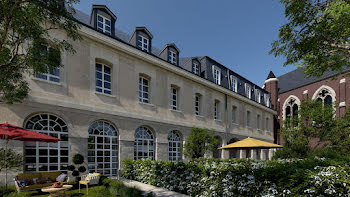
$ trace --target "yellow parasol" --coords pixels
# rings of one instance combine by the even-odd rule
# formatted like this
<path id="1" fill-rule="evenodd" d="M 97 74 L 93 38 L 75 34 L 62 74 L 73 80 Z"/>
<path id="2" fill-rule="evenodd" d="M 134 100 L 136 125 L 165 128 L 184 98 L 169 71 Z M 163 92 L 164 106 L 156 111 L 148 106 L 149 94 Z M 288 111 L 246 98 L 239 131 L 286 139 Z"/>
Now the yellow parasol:
<path id="1" fill-rule="evenodd" d="M 217 149 L 225 149 L 240 148 L 238 149 L 247 148 L 258 148 L 262 149 L 277 148 L 282 148 L 283 146 L 267 142 L 263 141 L 248 137 L 249 138 L 244 139 L 240 141 L 235 142 L 219 148 Z"/>

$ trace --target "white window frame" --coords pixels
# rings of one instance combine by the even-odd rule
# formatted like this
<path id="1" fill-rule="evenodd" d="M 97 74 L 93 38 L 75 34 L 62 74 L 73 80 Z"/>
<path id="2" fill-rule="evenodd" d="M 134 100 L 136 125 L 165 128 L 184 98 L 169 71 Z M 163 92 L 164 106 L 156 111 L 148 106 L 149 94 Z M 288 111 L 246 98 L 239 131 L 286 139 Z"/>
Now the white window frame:
<path id="1" fill-rule="evenodd" d="M 138 45 L 138 46 L 141 50 L 149 52 L 149 39 L 141 35 L 138 35 L 137 41 Z M 138 39 L 141 38 L 141 40 Z M 145 46 L 146 44 L 146 48 Z"/>
<path id="2" fill-rule="evenodd" d="M 272 106 L 270 104 L 270 95 L 268 94 L 264 94 L 265 105 L 268 107 Z"/>
<path id="3" fill-rule="evenodd" d="M 45 72 L 47 73 L 38 73 L 34 76 L 37 78 L 42 80 L 49 81 L 53 83 L 58 83 L 59 85 L 60 81 L 60 69 L 58 66 L 54 71 L 50 72 L 50 71 Z"/>
<path id="4" fill-rule="evenodd" d="M 39 172 L 62 171 L 66 171 L 69 164 L 69 130 L 67 125 L 65 121 L 55 115 L 50 114 L 46 113 L 36 114 L 29 118 L 25 125 L 25 128 L 40 133 L 42 133 L 59 138 L 62 141 L 56 143 L 36 142 L 24 142 L 24 146 L 26 151 L 31 149 L 36 151 L 35 155 L 24 154 L 24 160 L 25 158 L 24 164 L 25 168 L 24 169 L 25 172 Z M 35 158 L 36 162 L 32 163 L 26 162 L 26 158 Z M 35 169 L 35 171 L 27 171 L 25 166 L 33 166 Z M 48 129 L 35 130 L 36 126 L 37 125 L 43 128 L 48 127 L 52 128 Z M 51 153 L 51 150 L 57 150 L 57 156 L 56 154 L 52 157 L 50 157 Z M 40 150 L 47 150 L 47 154 L 45 155 L 40 154 Z M 40 158 L 47 158 L 47 162 L 40 162 Z M 57 162 L 50 162 L 50 158 L 57 158 Z M 40 166 L 47 166 L 47 170 L 40 170 Z M 66 135 L 67 141 L 62 140 L 62 134 L 63 135 Z M 50 170 L 51 166 L 57 166 L 57 169 Z M 62 155 L 62 151 L 67 151 L 67 155 Z M 62 157 L 67 158 L 67 162 L 63 162 Z M 59 126 L 61 131 L 57 131 L 56 126 Z M 54 122 L 56 124 L 50 126 L 50 122 Z M 43 123 L 47 123 L 44 126 Z M 67 166 L 64 169 L 63 166 Z"/>
<path id="5" fill-rule="evenodd" d="M 214 83 L 219 84 L 217 85 L 221 85 L 221 71 L 217 68 L 214 66 L 213 67 L 213 79 Z"/>
<path id="6" fill-rule="evenodd" d="M 230 76 L 231 82 L 231 90 L 235 92 L 237 92 L 237 85 L 238 87 L 237 82 L 237 78 L 232 75 Z"/>
<path id="7" fill-rule="evenodd" d="M 46 81 L 49 81 L 53 83 L 60 83 L 60 67 L 56 67 L 54 70 L 50 71 L 47 65 L 45 65 L 46 71 L 45 73 L 36 73 L 35 76 L 38 79 Z M 44 55 L 48 50 L 50 46 L 48 45 L 46 45 L 45 49 L 41 51 L 41 55 Z"/>
<path id="8" fill-rule="evenodd" d="M 148 128 L 144 126 L 143 126 L 136 129 L 134 137 L 135 137 L 134 146 L 134 158 L 135 160 L 140 159 L 149 159 L 154 160 L 155 158 L 155 142 L 154 137 L 152 131 Z M 143 153 L 142 156 L 139 156 L 138 152 L 139 153 Z"/>
<path id="9" fill-rule="evenodd" d="M 106 17 L 99 14 L 97 14 L 97 21 L 96 19 L 97 25 L 97 30 L 100 30 L 105 33 L 111 35 L 111 31 L 112 30 L 111 26 L 112 24 L 110 19 L 106 18 Z M 99 23 L 102 23 L 102 27 L 103 28 L 99 27 Z M 103 22 L 99 21 L 99 17 L 103 18 L 102 19 L 102 21 Z M 106 24 L 106 21 L 109 21 L 110 25 Z M 110 29 L 110 30 L 107 30 L 106 27 L 109 27 Z"/>
<path id="10" fill-rule="evenodd" d="M 195 115 L 200 115 L 200 105 L 201 95 L 197 94 L 195 94 Z"/>
<path id="11" fill-rule="evenodd" d="M 181 161 L 182 159 L 182 153 L 181 151 L 183 144 L 181 136 L 178 131 L 171 131 L 168 136 L 168 157 L 169 161 Z"/>
<path id="12" fill-rule="evenodd" d="M 112 72 L 112 68 L 110 66 L 100 63 L 96 63 L 95 66 L 95 74 L 96 72 L 95 79 L 96 80 L 95 87 L 95 91 L 99 93 L 107 94 L 111 95 L 112 93 L 112 75 L 111 77 Z M 100 71 L 97 70 L 97 65 L 101 65 L 102 70 Z M 102 76 L 102 78 L 100 79 L 97 78 L 97 74 L 100 73 Z M 109 68 L 110 72 L 111 73 L 106 73 L 106 67 Z M 101 81 L 101 86 L 99 86 L 97 85 L 97 81 Z M 105 83 L 109 84 L 110 86 L 110 88 L 105 87 Z M 106 76 L 109 76 L 109 82 L 106 78 Z M 102 91 L 98 91 L 98 89 L 100 90 Z"/>
<path id="13" fill-rule="evenodd" d="M 169 50 L 169 62 L 172 64 L 177 65 L 177 53 L 171 50 Z"/>
<path id="14" fill-rule="evenodd" d="M 215 100 L 214 103 L 214 120 L 219 120 L 220 116 L 220 108 L 219 110 L 220 105 L 220 101 L 219 100 Z"/>
<path id="15" fill-rule="evenodd" d="M 178 99 L 179 94 L 178 91 L 179 93 L 179 88 L 172 86 L 171 85 L 170 100 L 170 108 L 173 110 L 178 110 L 178 104 L 179 102 L 178 103 L 179 97 Z"/>
<path id="16" fill-rule="evenodd" d="M 232 106 L 232 110 L 231 119 L 233 125 L 237 125 L 238 124 L 237 117 L 237 106 Z"/>
<path id="17" fill-rule="evenodd" d="M 146 103 L 150 103 L 150 93 L 149 95 L 150 89 L 149 89 L 150 87 L 150 80 L 147 78 L 143 76 L 139 76 L 139 102 Z M 147 84 L 144 83 L 147 81 Z"/>
<path id="18" fill-rule="evenodd" d="M 89 129 L 88 152 L 88 166 L 89 172 L 97 172 L 107 176 L 116 176 L 117 174 L 119 162 L 118 153 L 118 133 L 115 127 L 109 123 L 105 121 L 98 121 L 90 125 Z M 103 157 L 103 161 L 98 161 L 98 158 L 100 158 Z M 102 143 L 98 143 L 98 139 L 102 139 Z M 106 161 L 106 158 L 109 158 L 109 161 Z M 102 152 L 102 156 L 98 154 Z M 105 168 L 109 165 L 109 167 Z M 108 154 L 105 153 L 110 153 Z"/>
<path id="19" fill-rule="evenodd" d="M 251 99 L 251 86 L 250 85 L 246 83 L 245 86 L 245 93 L 247 98 Z"/>
<path id="20" fill-rule="evenodd" d="M 193 62 L 192 65 L 192 71 L 193 73 L 198 75 L 199 73 L 199 64 L 195 62 Z"/>
<path id="21" fill-rule="evenodd" d="M 261 91 L 257 89 L 255 89 L 255 98 L 256 102 L 261 103 Z"/>

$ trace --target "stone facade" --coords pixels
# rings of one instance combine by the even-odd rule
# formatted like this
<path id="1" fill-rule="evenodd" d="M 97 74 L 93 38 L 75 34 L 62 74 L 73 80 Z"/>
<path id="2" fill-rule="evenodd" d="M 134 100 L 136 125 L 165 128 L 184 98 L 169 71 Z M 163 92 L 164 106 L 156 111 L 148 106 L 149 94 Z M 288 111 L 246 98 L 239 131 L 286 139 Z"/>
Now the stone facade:
<path id="1" fill-rule="evenodd" d="M 118 162 L 117 169 L 122 169 L 122 160 L 126 158 L 134 158 L 134 151 L 135 131 L 140 127 L 146 127 L 152 132 L 155 148 L 154 155 L 156 160 L 169 160 L 168 148 L 169 144 L 168 136 L 171 131 L 177 131 L 181 137 L 181 142 L 185 141 L 192 127 L 197 127 L 213 129 L 222 141 L 222 145 L 226 145 L 229 141 L 251 137 L 271 142 L 273 141 L 273 118 L 276 112 L 268 107 L 192 73 L 180 68 L 111 37 L 97 31 L 89 27 L 84 26 L 79 30 L 84 40 L 72 42 L 76 54 L 62 54 L 62 62 L 64 67 L 60 68 L 60 83 L 39 79 L 34 76 L 27 77 L 31 90 L 29 97 L 22 103 L 10 105 L 0 103 L 0 121 L 25 127 L 29 119 L 38 114 L 50 114 L 62 120 L 68 127 L 68 165 L 73 155 L 79 153 L 88 158 L 88 150 L 89 128 L 95 121 L 106 121 L 117 130 L 118 148 L 112 151 L 117 151 Z M 111 68 L 111 94 L 96 92 L 96 63 L 107 65 Z M 139 102 L 139 76 L 149 76 L 149 103 Z M 170 91 L 174 84 L 178 89 L 178 108 L 174 110 L 170 109 Z M 10 146 L 22 153 L 26 156 L 28 150 L 23 142 L 10 142 Z M 200 115 L 195 114 L 195 94 L 201 94 Z M 228 150 L 214 154 L 215 157 L 226 158 L 230 157 Z M 215 101 L 219 102 L 217 107 L 218 119 L 213 118 Z M 232 111 L 234 105 L 237 111 L 235 123 L 232 123 Z M 54 31 L 52 35 L 61 38 L 66 38 L 60 31 Z M 50 171 L 37 163 L 41 159 L 36 158 L 37 168 L 44 171 Z M 269 155 L 262 150 L 260 158 L 265 158 Z M 242 151 L 230 156 L 242 156 L 246 154 Z M 249 126 L 247 126 L 247 110 L 250 114 Z M 256 157 L 256 153 L 251 153 L 252 158 Z M 87 159 L 84 165 L 89 168 Z M 14 171 L 12 175 L 19 173 Z M 27 171 L 25 166 L 23 171 Z"/>

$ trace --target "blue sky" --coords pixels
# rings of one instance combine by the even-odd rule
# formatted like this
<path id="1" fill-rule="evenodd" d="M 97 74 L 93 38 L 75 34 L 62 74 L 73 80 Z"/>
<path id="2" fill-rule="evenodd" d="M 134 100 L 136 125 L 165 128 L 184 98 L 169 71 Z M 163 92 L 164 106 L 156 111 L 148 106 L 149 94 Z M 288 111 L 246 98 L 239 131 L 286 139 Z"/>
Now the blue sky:
<path id="1" fill-rule="evenodd" d="M 154 36 L 153 41 L 153 46 L 161 48 L 168 43 L 175 43 L 181 51 L 179 57 L 202 56 L 206 55 L 214 59 L 255 83 L 261 86 L 264 82 L 270 70 L 274 72 L 276 77 L 295 69 L 296 67 L 292 65 L 283 68 L 284 58 L 267 54 L 271 48 L 271 42 L 278 38 L 278 29 L 287 21 L 284 16 L 284 11 L 282 6 L 278 0 L 196 0 L 95 0 L 80 0 L 82 1 L 74 7 L 84 12 L 90 14 L 92 4 L 104 4 L 108 6 L 118 18 L 116 24 L 117 28 L 127 33 L 131 34 L 136 26 L 146 26 Z"/>

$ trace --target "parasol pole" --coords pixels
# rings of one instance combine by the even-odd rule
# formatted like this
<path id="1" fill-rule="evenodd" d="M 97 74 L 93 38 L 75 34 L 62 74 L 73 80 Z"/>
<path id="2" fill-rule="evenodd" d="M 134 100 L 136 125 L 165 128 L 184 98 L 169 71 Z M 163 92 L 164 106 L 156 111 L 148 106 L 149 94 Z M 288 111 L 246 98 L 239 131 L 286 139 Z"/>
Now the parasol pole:
<path id="1" fill-rule="evenodd" d="M 6 134 L 5 141 L 5 158 L 4 156 L 5 162 L 5 185 L 7 190 L 8 185 L 7 180 L 7 172 L 8 174 L 7 165 L 7 159 L 8 145 L 8 137 Z"/>

